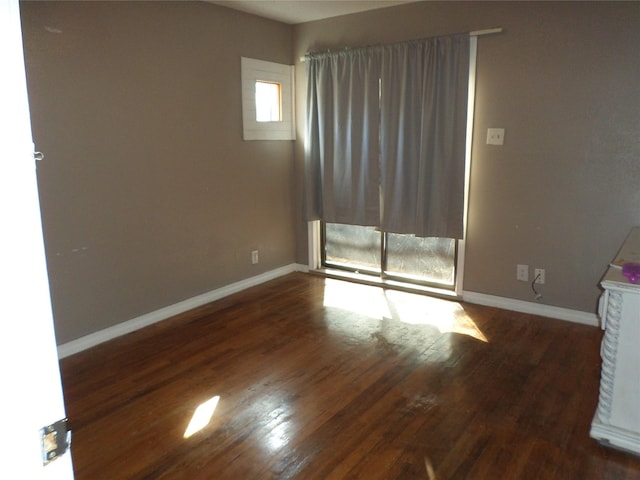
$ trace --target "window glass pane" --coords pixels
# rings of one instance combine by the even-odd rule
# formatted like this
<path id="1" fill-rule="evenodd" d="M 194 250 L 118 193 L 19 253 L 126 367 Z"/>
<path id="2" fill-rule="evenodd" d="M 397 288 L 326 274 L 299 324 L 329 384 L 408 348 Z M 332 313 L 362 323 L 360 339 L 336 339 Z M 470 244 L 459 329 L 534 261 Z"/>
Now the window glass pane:
<path id="1" fill-rule="evenodd" d="M 387 239 L 387 274 L 395 276 L 407 277 L 412 279 L 449 285 L 454 285 L 455 263 L 455 240 L 444 238 L 421 238 L 410 235 L 388 234 Z"/>
<path id="2" fill-rule="evenodd" d="M 277 83 L 258 81 L 256 81 L 255 88 L 256 110 L 256 121 L 261 122 L 272 122 L 281 120 L 281 104 L 280 100 L 281 96 L 281 85 Z"/>
<path id="3" fill-rule="evenodd" d="M 358 269 L 380 272 L 381 240 L 381 234 L 372 227 L 357 226 L 326 223 L 325 228 L 325 247 L 326 263 Z"/>

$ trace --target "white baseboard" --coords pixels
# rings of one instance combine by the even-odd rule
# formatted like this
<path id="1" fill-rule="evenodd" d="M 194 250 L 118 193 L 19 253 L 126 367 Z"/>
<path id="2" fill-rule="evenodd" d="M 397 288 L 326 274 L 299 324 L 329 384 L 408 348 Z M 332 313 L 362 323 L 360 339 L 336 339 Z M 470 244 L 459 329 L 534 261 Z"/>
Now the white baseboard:
<path id="1" fill-rule="evenodd" d="M 286 266 L 243 280 L 154 311 L 65 343 L 58 346 L 58 355 L 61 359 L 123 335 L 167 319 L 174 316 L 249 288 L 296 271 L 305 271 L 300 268 L 305 265 L 291 264 Z"/>
<path id="2" fill-rule="evenodd" d="M 65 343 L 58 346 L 58 355 L 60 359 L 80 352 L 107 341 L 137 330 L 238 292 L 296 271 L 301 272 L 309 272 L 309 267 L 303 264 L 290 264 L 191 298 L 129 320 Z M 599 326 L 598 317 L 594 314 L 562 308 L 489 295 L 480 293 L 464 291 L 462 299 L 466 302 L 520 312 L 527 313 L 594 326 Z"/>
<path id="3" fill-rule="evenodd" d="M 476 304 L 504 309 L 523 313 L 527 313 L 592 326 L 599 326 L 599 320 L 596 314 L 531 302 L 524 301 L 473 292 L 463 291 L 463 301 Z"/>

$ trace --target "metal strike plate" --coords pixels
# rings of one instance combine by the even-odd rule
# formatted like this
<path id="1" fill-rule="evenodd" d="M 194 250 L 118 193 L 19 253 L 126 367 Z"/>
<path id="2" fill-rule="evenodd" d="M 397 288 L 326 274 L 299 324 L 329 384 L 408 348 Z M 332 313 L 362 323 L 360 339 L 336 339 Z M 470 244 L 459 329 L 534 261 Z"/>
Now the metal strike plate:
<path id="1" fill-rule="evenodd" d="M 65 453 L 69 447 L 71 442 L 71 432 L 68 428 L 68 420 L 65 418 L 41 429 L 42 437 L 42 442 L 43 464 L 45 465 L 56 459 Z"/>

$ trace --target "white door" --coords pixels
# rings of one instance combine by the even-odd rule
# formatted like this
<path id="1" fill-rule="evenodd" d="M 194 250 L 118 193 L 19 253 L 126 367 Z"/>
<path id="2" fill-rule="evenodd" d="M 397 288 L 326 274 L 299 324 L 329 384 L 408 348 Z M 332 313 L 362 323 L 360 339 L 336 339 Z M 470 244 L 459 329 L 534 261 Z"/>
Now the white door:
<path id="1" fill-rule="evenodd" d="M 43 466 L 41 429 L 65 417 L 62 389 L 55 340 L 43 241 L 29 113 L 18 0 L 0 0 L 0 114 L 0 369 L 0 412 L 3 430 L 0 436 L 0 478 L 16 480 L 65 480 L 74 479 L 70 451 Z"/>

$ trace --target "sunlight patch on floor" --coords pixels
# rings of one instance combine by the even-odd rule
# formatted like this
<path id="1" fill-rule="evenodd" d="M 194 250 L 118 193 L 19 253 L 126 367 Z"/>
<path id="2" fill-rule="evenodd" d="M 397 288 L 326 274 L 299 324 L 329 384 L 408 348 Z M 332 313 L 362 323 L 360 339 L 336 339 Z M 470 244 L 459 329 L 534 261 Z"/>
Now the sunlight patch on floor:
<path id="1" fill-rule="evenodd" d="M 347 311 L 374 319 L 390 318 L 391 314 L 385 298 L 382 289 L 365 285 L 332 279 L 325 280 L 324 303 L 324 307 L 332 307 Z"/>
<path id="2" fill-rule="evenodd" d="M 327 279 L 325 283 L 324 302 L 325 307 L 340 309 L 352 313 L 365 316 L 373 320 L 390 320 L 417 326 L 428 326 L 436 328 L 441 334 L 451 332 L 470 336 L 483 342 L 489 342 L 486 337 L 464 310 L 458 302 L 393 290 L 385 290 L 381 288 L 331 279 Z M 362 332 L 363 326 L 358 324 L 357 329 Z M 340 328 L 345 329 L 344 322 Z"/>
<path id="3" fill-rule="evenodd" d="M 196 409 L 183 436 L 184 438 L 188 438 L 206 427 L 209 423 L 219 402 L 220 396 L 215 396 L 210 399 L 200 404 Z"/>
<path id="4" fill-rule="evenodd" d="M 464 310 L 458 302 L 397 291 L 389 290 L 383 293 L 392 314 L 391 318 L 406 323 L 417 325 L 430 325 L 436 328 L 442 333 L 452 332 L 467 335 L 483 342 L 488 342 L 486 337 Z"/>

